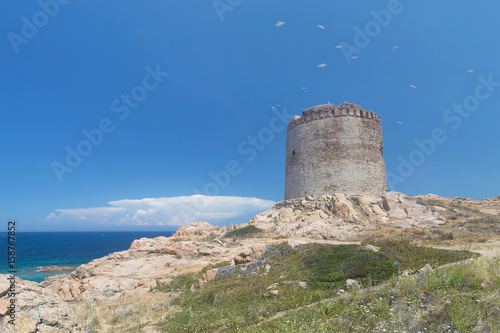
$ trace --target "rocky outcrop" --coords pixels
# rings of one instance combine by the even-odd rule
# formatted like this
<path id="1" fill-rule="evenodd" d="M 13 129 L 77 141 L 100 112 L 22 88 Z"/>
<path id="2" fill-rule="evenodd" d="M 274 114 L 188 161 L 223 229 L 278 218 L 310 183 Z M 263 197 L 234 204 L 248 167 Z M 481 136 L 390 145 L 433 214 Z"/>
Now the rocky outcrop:
<path id="1" fill-rule="evenodd" d="M 40 271 L 43 272 L 64 271 L 71 271 L 75 269 L 75 267 L 73 266 L 61 266 L 51 265 L 49 266 L 45 266 L 41 267 Z"/>
<path id="2" fill-rule="evenodd" d="M 235 264 L 244 264 L 252 261 L 256 261 L 258 259 L 262 257 L 266 250 L 266 246 L 262 244 L 257 244 L 240 252 L 239 254 L 233 257 Z"/>
<path id="3" fill-rule="evenodd" d="M 467 227 L 468 219 L 485 218 L 485 223 L 492 226 L 498 225 L 495 213 L 500 210 L 500 199 L 488 198 L 482 201 L 460 198 L 443 198 L 433 195 L 409 197 L 397 192 L 389 192 L 382 196 L 333 194 L 289 200 L 278 203 L 271 209 L 256 216 L 248 223 L 226 227 L 217 227 L 200 221 L 180 228 L 172 237 L 142 238 L 134 241 L 128 250 L 113 253 L 80 266 L 69 274 L 53 276 L 40 283 L 18 280 L 19 296 L 16 310 L 17 332 L 53 331 L 66 332 L 82 332 L 75 315 L 65 302 L 114 300 L 123 296 L 145 294 L 160 283 L 169 283 L 177 275 L 198 271 L 210 264 L 220 264 L 215 268 L 206 270 L 193 288 L 198 288 L 216 277 L 231 274 L 244 277 L 275 269 L 266 263 L 266 258 L 271 255 L 269 246 L 286 242 L 293 247 L 309 243 L 333 243 L 337 240 L 351 239 L 362 233 L 377 229 L 381 225 L 397 228 L 415 227 L 420 229 L 438 227 L 450 216 L 458 216 L 460 226 Z M 13 332 L 6 323 L 7 308 L 10 302 L 6 299 L 7 279 L 0 275 L 0 332 Z M 253 225 L 261 230 L 257 233 L 243 236 L 224 237 L 228 232 Z M 293 281 L 303 288 L 308 288 L 305 282 Z M 375 247 L 368 245 L 369 250 L 378 251 Z M 278 296 L 269 294 L 268 298 Z M 226 266 L 220 267 L 222 261 Z M 265 292 L 273 291 L 274 287 Z"/>
<path id="4" fill-rule="evenodd" d="M 42 288 L 38 283 L 22 280 L 16 278 L 15 287 L 16 294 L 15 309 L 15 326 L 9 324 L 11 310 L 9 308 L 11 299 L 7 292 L 11 284 L 8 279 L 9 275 L 0 275 L 0 331 L 8 333 L 59 332 L 69 333 L 76 332 L 84 332 L 82 327 L 78 323 L 76 315 L 70 307 L 55 293 L 51 290 L 46 288 Z"/>
<path id="5" fill-rule="evenodd" d="M 409 197 L 397 192 L 388 192 L 384 195 L 363 195 L 327 194 L 317 197 L 308 196 L 304 198 L 288 200 L 278 203 L 271 209 L 256 216 L 249 223 L 226 227 L 217 227 L 200 221 L 181 228 L 171 237 L 144 238 L 136 240 L 132 243 L 129 250 L 114 253 L 81 266 L 71 273 L 48 278 L 41 284 L 56 292 L 62 300 L 69 301 L 115 299 L 122 296 L 146 293 L 159 283 L 169 282 L 174 275 L 198 270 L 207 265 L 225 261 L 231 262 L 233 266 L 246 265 L 257 261 L 264 254 L 266 245 L 279 243 L 286 239 L 290 245 L 312 242 L 354 239 L 359 235 L 376 229 L 380 225 L 396 228 L 433 228 L 446 222 L 443 216 L 453 211 L 454 207 L 478 207 L 482 209 L 498 209 L 500 200 L 492 197 L 482 201 L 459 198 L 442 198 L 432 195 Z M 248 226 L 253 225 L 261 230 L 256 237 L 224 237 L 227 232 Z M 207 271 L 200 280 L 200 284 L 205 283 L 216 275 L 215 271 Z"/>
<path id="6" fill-rule="evenodd" d="M 198 271 L 205 266 L 219 262 L 246 263 L 256 260 L 265 252 L 265 244 L 276 243 L 280 241 L 263 239 L 258 244 L 253 240 L 236 241 L 215 239 L 211 241 L 181 240 L 185 238 L 177 236 L 168 237 L 159 237 L 152 239 L 142 238 L 133 242 L 129 250 L 113 253 L 80 266 L 70 274 L 53 276 L 45 279 L 41 285 L 54 291 L 65 301 L 99 300 L 116 299 L 124 295 L 131 295 L 147 293 L 159 283 L 170 282 L 173 276 L 193 271 Z M 199 237 L 203 237 L 220 228 L 207 228 L 207 223 L 191 225 L 190 234 Z M 201 282 L 210 280 L 212 276 L 209 270 Z M 182 230 L 183 235 L 187 234 Z"/>
<path id="7" fill-rule="evenodd" d="M 270 230 L 274 233 L 290 237 L 306 237 L 320 239 L 332 239 L 343 240 L 354 237 L 358 233 L 363 231 L 377 223 L 398 228 L 407 228 L 412 227 L 425 228 L 435 225 L 444 224 L 443 220 L 439 218 L 439 214 L 431 211 L 426 206 L 422 205 L 398 192 L 389 192 L 382 196 L 364 195 L 327 194 L 316 198 L 311 196 L 300 199 L 287 200 L 276 204 L 273 208 L 254 217 L 249 223 L 261 229 Z"/>
<path id="8" fill-rule="evenodd" d="M 183 226 L 179 227 L 175 234 L 171 237 L 176 238 L 195 238 L 206 237 L 212 234 L 220 234 L 221 228 L 217 226 L 214 226 L 206 222 L 194 222 L 187 226 Z"/>

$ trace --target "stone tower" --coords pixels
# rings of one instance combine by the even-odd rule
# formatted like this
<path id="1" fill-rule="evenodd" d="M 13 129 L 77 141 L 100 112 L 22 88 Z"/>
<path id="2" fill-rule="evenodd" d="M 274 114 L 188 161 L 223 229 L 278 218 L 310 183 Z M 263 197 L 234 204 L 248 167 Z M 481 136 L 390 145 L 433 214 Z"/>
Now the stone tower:
<path id="1" fill-rule="evenodd" d="M 308 195 L 316 196 L 328 193 L 369 194 L 381 195 L 386 191 L 386 179 L 385 164 L 383 158 L 383 144 L 381 122 L 380 118 L 373 112 L 363 110 L 359 105 L 344 103 L 336 107 L 332 104 L 319 105 L 302 111 L 302 117 L 296 116 L 290 120 L 287 127 L 286 148 L 286 165 L 285 200 L 304 197 Z"/>

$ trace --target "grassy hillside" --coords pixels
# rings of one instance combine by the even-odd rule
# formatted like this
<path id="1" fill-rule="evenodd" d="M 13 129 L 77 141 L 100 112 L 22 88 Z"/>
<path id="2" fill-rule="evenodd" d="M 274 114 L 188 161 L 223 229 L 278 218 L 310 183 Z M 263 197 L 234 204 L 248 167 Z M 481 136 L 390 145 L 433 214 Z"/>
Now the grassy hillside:
<path id="1" fill-rule="evenodd" d="M 285 244 L 268 248 L 262 259 L 249 265 L 228 266 L 219 268 L 217 277 L 200 287 L 197 281 L 209 267 L 202 272 L 177 276 L 170 284 L 157 287 L 153 292 L 167 292 L 175 295 L 174 306 L 157 328 L 165 332 L 211 332 L 215 331 L 276 332 L 346 332 L 350 331 L 369 332 L 421 331 L 432 332 L 468 332 L 480 327 L 488 327 L 493 331 L 500 331 L 499 310 L 500 263 L 498 258 L 481 260 L 443 268 L 405 278 L 397 278 L 406 269 L 416 271 L 428 263 L 435 267 L 477 256 L 473 252 L 440 250 L 413 246 L 407 243 L 380 242 L 374 244 L 380 251 L 374 252 L 371 246 L 310 244 L 293 248 Z M 346 279 L 353 279 L 359 282 L 353 289 L 347 290 Z"/>

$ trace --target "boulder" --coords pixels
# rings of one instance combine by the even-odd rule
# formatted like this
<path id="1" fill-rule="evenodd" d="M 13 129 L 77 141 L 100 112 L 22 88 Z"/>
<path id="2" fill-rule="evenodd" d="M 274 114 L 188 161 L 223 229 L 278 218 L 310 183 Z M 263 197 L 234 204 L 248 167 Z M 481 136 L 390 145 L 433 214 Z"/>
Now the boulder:
<path id="1" fill-rule="evenodd" d="M 425 265 L 425 266 L 418 270 L 419 275 L 420 274 L 423 274 L 428 273 L 433 271 L 433 268 L 428 264 Z"/>
<path id="2" fill-rule="evenodd" d="M 409 218 L 416 218 L 428 215 L 430 212 L 425 206 L 416 204 L 414 205 L 407 205 L 407 207 L 405 210 L 408 217 Z"/>
<path id="3" fill-rule="evenodd" d="M 272 285 L 266 287 L 266 289 L 274 289 L 280 284 L 278 283 L 275 283 L 271 284 Z"/>
<path id="4" fill-rule="evenodd" d="M 9 307 L 11 303 L 10 302 L 8 299 L 1 298 L 0 301 L 0 317 L 2 317 L 6 315 L 9 311 Z"/>
<path id="5" fill-rule="evenodd" d="M 496 209 L 480 209 L 480 212 L 485 214 L 494 215 L 500 215 L 500 211 Z"/>
<path id="6" fill-rule="evenodd" d="M 265 252 L 266 248 L 264 244 L 260 244 L 258 245 L 252 246 L 251 248 L 247 248 L 242 251 L 238 254 L 233 257 L 233 259 L 236 265 L 240 264 L 244 264 L 253 261 L 257 260 L 261 258 Z"/>
<path id="7" fill-rule="evenodd" d="M 352 289 L 357 286 L 359 286 L 359 282 L 355 280 L 351 279 L 347 279 L 346 281 L 346 285 L 348 289 Z"/>
<path id="8" fill-rule="evenodd" d="M 198 281 L 200 286 L 204 285 L 204 284 L 213 279 L 217 276 L 218 269 L 216 267 L 215 269 L 211 269 L 206 271 Z"/>
<path id="9" fill-rule="evenodd" d="M 381 212 L 386 215 L 384 211 L 378 207 L 378 204 L 380 202 L 380 198 L 376 196 L 366 195 L 359 195 L 358 200 L 358 202 L 363 212 L 368 216 L 375 214 L 374 210 L 374 206 L 379 208 L 379 213 Z"/>
<path id="10" fill-rule="evenodd" d="M 402 203 L 404 196 L 402 193 L 390 191 L 384 195 L 382 199 L 382 208 L 386 211 L 388 212 L 394 209 L 398 204 Z"/>
<path id="11" fill-rule="evenodd" d="M 175 234 L 171 238 L 195 238 L 208 237 L 212 233 L 218 233 L 219 227 L 210 224 L 206 222 L 192 222 L 187 226 L 183 226 L 179 227 Z"/>
<path id="12" fill-rule="evenodd" d="M 378 204 L 373 204 L 372 207 L 373 212 L 377 218 L 380 217 L 387 217 L 388 215 L 388 213 L 381 208 Z"/>
<path id="13" fill-rule="evenodd" d="M 390 210 L 389 215 L 389 217 L 400 219 L 406 219 L 408 216 L 406 212 L 403 208 L 399 206 L 395 206 L 394 208 Z"/>
<path id="14" fill-rule="evenodd" d="M 18 333 L 35 333 L 37 329 L 37 324 L 33 317 L 28 314 L 25 312 L 20 312 L 16 314 L 15 323 L 15 328 L 11 325 L 8 324 L 7 327 L 10 328 L 10 327 L 14 328 L 14 331 Z"/>
<path id="15" fill-rule="evenodd" d="M 410 275 L 414 273 L 413 272 L 411 269 L 408 269 L 404 270 L 400 276 L 400 278 L 406 278 L 412 276 Z"/>
<path id="16" fill-rule="evenodd" d="M 368 244 L 364 246 L 364 249 L 373 251 L 374 252 L 379 252 L 380 250 L 380 248 L 374 246 L 369 244 Z"/>
<path id="17" fill-rule="evenodd" d="M 157 285 L 156 281 L 154 279 L 144 278 L 137 282 L 137 287 L 141 287 L 152 288 L 156 287 Z"/>
<path id="18" fill-rule="evenodd" d="M 42 331 L 60 332 L 69 333 L 83 332 L 83 328 L 78 323 L 77 317 L 71 308 L 54 292 L 47 288 L 42 288 L 40 284 L 34 282 L 17 279 L 16 286 L 16 310 L 15 327 L 7 322 L 11 318 L 5 315 L 10 302 L 5 294 L 0 299 L 0 313 L 5 316 L 0 320 L 0 332 L 12 333 L 27 332 L 32 333 Z M 8 275 L 0 275 L 0 281 L 6 280 Z"/>
<path id="19" fill-rule="evenodd" d="M 278 290 L 271 290 L 273 291 L 266 292 L 264 295 L 264 297 L 273 298 L 278 296 L 279 292 Z"/>

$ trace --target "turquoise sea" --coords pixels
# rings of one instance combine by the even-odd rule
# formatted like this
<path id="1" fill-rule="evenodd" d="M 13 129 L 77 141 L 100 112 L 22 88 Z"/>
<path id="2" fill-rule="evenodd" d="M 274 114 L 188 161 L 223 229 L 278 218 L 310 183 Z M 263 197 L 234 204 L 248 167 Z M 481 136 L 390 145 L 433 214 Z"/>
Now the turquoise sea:
<path id="1" fill-rule="evenodd" d="M 143 237 L 152 238 L 160 236 L 170 237 L 174 232 L 161 232 L 153 231 L 151 232 L 17 232 L 16 237 L 16 264 L 17 276 L 22 279 L 40 282 L 47 276 L 67 273 L 69 272 L 41 272 L 41 267 L 51 265 L 76 267 L 82 264 L 87 263 L 94 259 L 102 257 L 111 253 L 128 249 L 133 241 Z M 0 249 L 5 255 L 0 256 L 0 274 L 7 274 L 8 267 L 7 258 L 7 233 L 0 233 Z"/>

